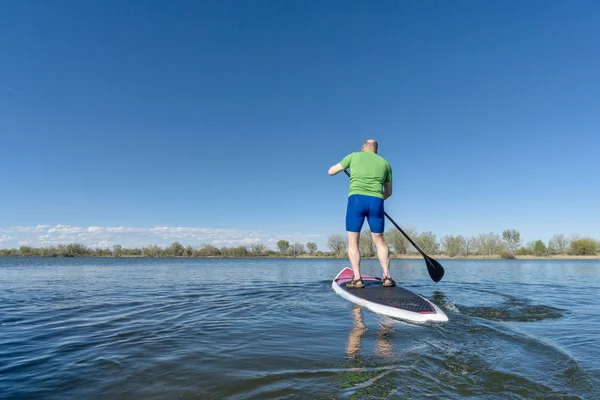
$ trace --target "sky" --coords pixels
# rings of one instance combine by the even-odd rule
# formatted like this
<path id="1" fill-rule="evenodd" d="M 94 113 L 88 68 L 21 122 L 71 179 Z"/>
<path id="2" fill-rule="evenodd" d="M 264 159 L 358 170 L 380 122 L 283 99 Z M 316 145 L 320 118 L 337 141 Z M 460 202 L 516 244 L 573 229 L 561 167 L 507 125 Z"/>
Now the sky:
<path id="1" fill-rule="evenodd" d="M 0 1 L 0 248 L 79 242 L 91 246 L 169 244 L 175 240 L 194 246 L 209 243 L 224 247 L 259 242 L 273 247 L 276 240 L 315 242 L 323 250 L 330 234 L 344 234 L 348 178 L 342 173 L 331 178 L 326 171 L 369 138 L 379 141 L 379 154 L 393 166 L 394 195 L 385 202 L 387 214 L 402 226 L 437 235 L 472 235 L 518 229 L 524 242 L 549 238 L 556 233 L 600 238 L 600 156 L 600 45 L 600 3 L 592 1 L 416 1 L 127 1 Z"/>

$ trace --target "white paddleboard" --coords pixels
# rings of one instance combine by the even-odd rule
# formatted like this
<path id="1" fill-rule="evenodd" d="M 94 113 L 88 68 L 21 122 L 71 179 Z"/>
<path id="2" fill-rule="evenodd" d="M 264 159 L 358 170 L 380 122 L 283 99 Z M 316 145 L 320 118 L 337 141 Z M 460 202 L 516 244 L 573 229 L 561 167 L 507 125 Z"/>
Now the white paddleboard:
<path id="1" fill-rule="evenodd" d="M 386 287 L 382 286 L 383 281 L 379 278 L 361 274 L 361 277 L 365 286 L 362 288 L 347 288 L 345 285 L 353 279 L 353 272 L 351 268 L 346 267 L 333 279 L 332 284 L 333 290 L 342 297 L 351 302 L 364 307 L 375 313 L 391 317 L 414 322 L 425 322 L 429 321 L 444 322 L 448 321 L 448 317 L 439 307 L 423 297 L 407 289 L 398 286 L 390 287 Z"/>

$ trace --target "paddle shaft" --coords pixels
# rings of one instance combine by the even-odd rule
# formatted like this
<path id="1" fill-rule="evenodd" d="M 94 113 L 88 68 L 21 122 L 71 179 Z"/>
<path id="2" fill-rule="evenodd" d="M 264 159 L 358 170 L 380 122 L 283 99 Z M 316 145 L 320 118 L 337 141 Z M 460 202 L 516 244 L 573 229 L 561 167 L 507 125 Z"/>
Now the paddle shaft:
<path id="1" fill-rule="evenodd" d="M 385 217 L 386 216 L 392 223 L 409 241 L 419 252 L 422 256 L 428 259 L 431 258 L 425 254 L 418 246 L 396 223 L 384 210 Z M 350 175 L 347 170 L 343 170 L 349 178 L 351 176 Z"/>
<path id="2" fill-rule="evenodd" d="M 444 267 L 438 262 L 424 253 L 417 245 L 398 225 L 388 214 L 384 211 L 385 216 L 389 219 L 392 224 L 398 229 L 419 252 L 423 257 L 427 266 L 427 272 L 429 272 L 429 275 L 434 282 L 439 282 L 444 275 Z M 350 176 L 347 170 L 343 170 L 349 178 Z"/>

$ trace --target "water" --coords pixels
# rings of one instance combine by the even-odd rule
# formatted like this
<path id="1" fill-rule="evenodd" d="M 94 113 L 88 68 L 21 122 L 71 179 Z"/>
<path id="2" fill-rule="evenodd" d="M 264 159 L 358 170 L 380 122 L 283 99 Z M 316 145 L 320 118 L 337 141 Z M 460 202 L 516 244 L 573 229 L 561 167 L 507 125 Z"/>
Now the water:
<path id="1" fill-rule="evenodd" d="M 599 261 L 440 260 L 447 271 L 443 280 L 437 284 L 430 280 L 423 260 L 392 260 L 393 276 L 400 285 L 426 296 L 441 306 L 451 319 L 448 323 L 411 324 L 378 316 L 356 307 L 332 292 L 330 281 L 346 264 L 345 260 L 312 259 L 32 259 L 0 258 L 0 399 L 271 399 L 290 398 L 329 399 L 396 398 L 419 399 L 592 399 L 600 397 L 600 317 L 597 310 L 600 272 Z M 380 268 L 375 260 L 364 260 L 363 272 L 380 276 Z"/>

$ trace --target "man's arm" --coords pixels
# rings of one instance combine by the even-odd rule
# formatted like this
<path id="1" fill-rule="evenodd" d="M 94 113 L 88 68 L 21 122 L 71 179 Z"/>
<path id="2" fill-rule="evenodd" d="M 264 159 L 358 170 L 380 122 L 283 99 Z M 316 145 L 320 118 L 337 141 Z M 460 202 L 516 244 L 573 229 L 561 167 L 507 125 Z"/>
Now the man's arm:
<path id="1" fill-rule="evenodd" d="M 344 170 L 344 169 L 340 163 L 334 165 L 329 169 L 328 174 L 331 176 L 335 175 L 340 172 Z"/>
<path id="2" fill-rule="evenodd" d="M 383 195 L 385 200 L 391 196 L 392 194 L 392 171 L 391 167 L 388 162 L 387 168 L 388 166 L 387 175 L 384 181 L 384 191 Z"/>
<path id="3" fill-rule="evenodd" d="M 392 182 L 385 182 L 384 185 L 384 194 L 383 192 L 384 200 L 385 200 L 391 196 L 392 194 Z"/>

